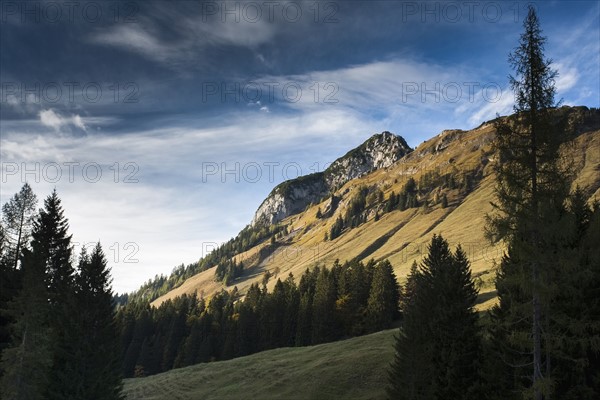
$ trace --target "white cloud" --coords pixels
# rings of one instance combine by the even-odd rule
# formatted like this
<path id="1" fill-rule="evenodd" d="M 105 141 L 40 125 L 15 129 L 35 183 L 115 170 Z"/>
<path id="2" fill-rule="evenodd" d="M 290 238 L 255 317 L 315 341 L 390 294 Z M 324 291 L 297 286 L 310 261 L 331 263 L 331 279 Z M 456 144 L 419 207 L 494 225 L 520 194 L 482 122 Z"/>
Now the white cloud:
<path id="1" fill-rule="evenodd" d="M 63 126 L 67 124 L 64 118 L 63 118 L 51 109 L 43 110 L 39 112 L 40 121 L 42 125 L 50 127 L 58 131 Z"/>
<path id="2" fill-rule="evenodd" d="M 85 131 L 87 128 L 84 123 L 80 115 L 74 115 L 71 117 L 71 121 L 73 125 Z"/>
<path id="3" fill-rule="evenodd" d="M 56 131 L 60 131 L 64 127 L 71 125 L 83 130 L 87 130 L 87 128 L 83 121 L 82 117 L 76 114 L 69 117 L 64 117 L 59 114 L 52 109 L 46 109 L 39 112 L 39 116 L 41 124 L 48 127 L 52 128 Z"/>
<path id="4" fill-rule="evenodd" d="M 577 68 L 568 66 L 561 63 L 557 63 L 550 66 L 554 69 L 558 71 L 558 76 L 555 83 L 556 89 L 559 93 L 570 89 L 574 87 L 577 83 L 579 79 L 579 74 Z"/>

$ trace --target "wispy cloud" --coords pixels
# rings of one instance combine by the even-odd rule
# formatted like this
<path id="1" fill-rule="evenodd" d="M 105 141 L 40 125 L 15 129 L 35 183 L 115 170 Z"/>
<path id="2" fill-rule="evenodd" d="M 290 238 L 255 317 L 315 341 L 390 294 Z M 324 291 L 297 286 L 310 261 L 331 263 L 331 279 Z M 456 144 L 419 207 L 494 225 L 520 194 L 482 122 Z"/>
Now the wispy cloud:
<path id="1" fill-rule="evenodd" d="M 277 25 L 262 17 L 255 21 L 239 15 L 222 18 L 221 13 L 206 15 L 202 7 L 189 7 L 189 13 L 174 10 L 159 3 L 152 6 L 157 8 L 156 13 L 138 18 L 137 22 L 124 25 L 117 25 L 94 32 L 88 39 L 92 43 L 110 46 L 134 52 L 148 59 L 173 69 L 198 68 L 208 62 L 208 50 L 220 48 L 224 46 L 235 46 L 253 49 L 272 40 L 277 30 Z M 227 2 L 213 2 L 220 7 L 229 7 Z M 261 54 L 255 56 L 265 61 Z M 240 4 L 232 4 L 239 8 Z"/>
<path id="2" fill-rule="evenodd" d="M 119 25 L 110 29 L 100 31 L 92 36 L 91 40 L 96 43 L 123 48 L 124 50 L 134 51 L 147 58 L 162 63 L 167 63 L 175 57 L 179 58 L 182 51 L 177 44 L 170 45 L 147 31 L 139 24 L 132 24 L 128 25 Z"/>

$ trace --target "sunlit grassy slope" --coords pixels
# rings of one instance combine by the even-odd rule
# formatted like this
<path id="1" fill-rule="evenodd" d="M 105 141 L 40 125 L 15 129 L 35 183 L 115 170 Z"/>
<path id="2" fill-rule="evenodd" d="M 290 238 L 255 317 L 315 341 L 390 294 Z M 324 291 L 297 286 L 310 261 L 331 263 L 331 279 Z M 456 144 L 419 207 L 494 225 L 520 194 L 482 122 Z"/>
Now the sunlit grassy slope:
<path id="1" fill-rule="evenodd" d="M 324 209 L 325 202 L 308 207 L 305 211 L 283 221 L 288 227 L 289 235 L 278 240 L 277 250 L 264 260 L 256 256 L 264 243 L 236 256 L 236 261 L 245 260 L 246 273 L 234 282 L 242 294 L 268 270 L 282 279 L 292 272 L 297 278 L 308 268 L 320 264 L 330 266 L 335 259 L 348 260 L 356 257 L 363 260 L 389 258 L 400 281 L 404 281 L 411 264 L 421 259 L 427 251 L 427 245 L 433 234 L 443 234 L 453 247 L 460 243 L 470 259 L 474 276 L 479 279 L 481 296 L 487 300 L 478 305 L 479 309 L 488 309 L 495 301 L 493 290 L 494 264 L 503 252 L 501 245 L 491 245 L 484 237 L 485 214 L 492 211 L 490 203 L 493 199 L 494 178 L 491 166 L 494 161 L 490 146 L 494 133 L 493 125 L 488 123 L 469 131 L 452 130 L 445 131 L 420 145 L 410 154 L 388 168 L 379 170 L 346 183 L 335 194 L 342 199 L 335 213 L 330 218 L 316 219 L 318 208 Z M 418 181 L 420 176 L 429 171 L 437 171 L 441 176 L 450 171 L 458 176 L 477 169 L 483 171 L 483 178 L 467 196 L 461 195 L 458 190 L 445 190 L 450 205 L 443 210 L 438 204 L 426 210 L 420 208 L 383 214 L 377 222 L 372 213 L 367 222 L 356 228 L 345 232 L 334 241 L 324 241 L 324 237 L 337 217 L 344 214 L 350 198 L 361 186 L 376 187 L 383 190 L 386 200 L 393 190 L 397 194 L 411 176 Z M 576 184 L 590 188 L 590 194 L 600 200 L 600 132 L 597 125 L 578 136 L 564 151 L 576 174 Z M 167 299 L 186 293 L 197 293 L 207 297 L 226 287 L 214 281 L 214 269 L 209 269 L 189 279 L 181 286 L 154 301 L 152 305 L 158 305 Z M 271 290 L 277 279 L 272 279 L 267 287 Z"/>
<path id="2" fill-rule="evenodd" d="M 385 390 L 388 364 L 393 360 L 393 346 L 396 330 L 388 330 L 369 335 L 336 342 L 309 347 L 295 348 L 281 348 L 231 360 L 196 365 L 148 377 L 125 380 L 125 390 L 128 400 L 205 400 L 250 399 L 263 400 L 276 399 L 321 400 L 386 399 Z"/>

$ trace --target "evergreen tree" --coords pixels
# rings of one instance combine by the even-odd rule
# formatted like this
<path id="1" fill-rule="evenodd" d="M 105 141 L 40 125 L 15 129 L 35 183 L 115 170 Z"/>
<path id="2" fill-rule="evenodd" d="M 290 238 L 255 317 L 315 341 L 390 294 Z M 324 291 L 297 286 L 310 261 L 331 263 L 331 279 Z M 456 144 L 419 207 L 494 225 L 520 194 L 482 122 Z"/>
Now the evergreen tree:
<path id="1" fill-rule="evenodd" d="M 400 295 L 400 309 L 402 313 L 407 309 L 414 298 L 417 287 L 417 280 L 419 276 L 418 266 L 416 262 L 417 261 L 413 261 L 405 284 L 403 288 L 401 288 Z"/>
<path id="2" fill-rule="evenodd" d="M 283 337 L 283 328 L 286 309 L 286 290 L 284 285 L 279 278 L 271 294 L 267 294 L 261 311 L 261 317 L 263 332 L 264 348 L 272 348 L 281 347 L 284 343 L 287 343 L 287 339 Z"/>
<path id="3" fill-rule="evenodd" d="M 44 200 L 44 208 L 40 210 L 38 218 L 34 224 L 33 242 L 31 246 L 37 246 L 35 250 L 41 254 L 46 262 L 47 282 L 50 303 L 54 312 L 60 313 L 61 309 L 70 301 L 74 290 L 74 269 L 71 263 L 72 248 L 71 243 L 71 235 L 68 235 L 68 221 L 65 216 L 56 189 Z"/>
<path id="4" fill-rule="evenodd" d="M 481 358 L 481 347 L 480 328 L 477 314 L 474 308 L 477 298 L 477 291 L 471 275 L 470 264 L 462 249 L 459 245 L 452 258 L 452 264 L 444 269 L 437 279 L 435 292 L 438 297 L 438 305 L 444 304 L 446 306 L 437 308 L 437 340 L 435 348 L 435 365 L 438 372 L 436 382 L 437 389 L 436 396 L 441 399 L 480 398 L 480 384 L 478 371 Z"/>
<path id="5" fill-rule="evenodd" d="M 372 284 L 373 275 L 362 262 L 351 263 L 350 289 L 349 289 L 351 304 L 351 308 L 354 309 L 354 321 L 352 329 L 350 333 L 352 335 L 362 334 L 367 330 L 366 327 L 365 315 Z"/>
<path id="6" fill-rule="evenodd" d="M 126 377 L 132 377 L 144 342 L 152 333 L 153 327 L 149 303 L 146 307 L 142 308 L 136 318 L 135 325 L 131 341 L 128 345 L 125 352 L 123 362 L 123 375 Z"/>
<path id="7" fill-rule="evenodd" d="M 74 373 L 67 377 L 70 381 L 69 386 L 73 388 L 73 399 L 93 399 L 114 400 L 123 398 L 120 368 L 121 361 L 120 357 L 119 340 L 116 327 L 114 305 L 112 300 L 113 294 L 111 287 L 110 271 L 100 243 L 98 243 L 89 257 L 84 252 L 79 263 L 79 272 L 75 279 L 76 289 L 75 297 L 76 301 L 75 306 L 72 311 L 77 316 L 76 336 L 72 339 L 76 342 L 72 346 L 75 352 L 66 366 Z"/>
<path id="8" fill-rule="evenodd" d="M 294 346 L 298 320 L 298 312 L 300 301 L 299 293 L 292 274 L 290 273 L 284 282 L 285 298 L 285 308 L 283 320 L 283 327 L 281 335 L 283 340 L 283 346 L 287 347 L 290 346 Z"/>
<path id="9" fill-rule="evenodd" d="M 162 355 L 161 370 L 166 371 L 172 369 L 176 357 L 179 349 L 183 343 L 186 334 L 187 296 L 178 299 L 180 300 L 176 306 L 174 311 L 170 312 L 169 319 L 164 348 Z"/>
<path id="10" fill-rule="evenodd" d="M 368 331 L 372 332 L 382 330 L 390 327 L 392 322 L 398 317 L 399 297 L 399 287 L 392 267 L 389 261 L 386 260 L 379 263 L 375 269 L 371 286 L 370 293 L 366 310 L 368 325 Z"/>
<path id="11" fill-rule="evenodd" d="M 600 243 L 600 208 L 598 202 L 591 207 L 586 204 L 583 192 L 577 189 L 571 197 L 567 216 L 562 220 L 566 222 L 559 231 L 563 234 L 558 237 L 560 241 L 556 246 L 558 250 L 554 255 L 557 260 L 559 274 L 555 274 L 552 278 L 553 283 L 559 288 L 550 305 L 551 312 L 547 324 L 552 331 L 551 344 L 546 346 L 546 357 L 552 360 L 551 365 L 552 388 L 554 397 L 570 399 L 600 397 L 600 345 L 596 339 L 600 337 L 600 298 L 598 288 L 600 288 L 600 257 L 597 250 L 597 243 Z"/>
<path id="12" fill-rule="evenodd" d="M 316 283 L 312 307 L 312 344 L 322 343 L 333 340 L 336 336 L 337 330 L 334 325 L 335 317 L 336 287 L 333 274 L 328 269 L 324 268 L 320 270 Z"/>
<path id="13" fill-rule="evenodd" d="M 25 183 L 17 194 L 2 206 L 2 219 L 0 223 L 0 352 L 10 345 L 11 340 L 8 326 L 14 321 L 7 311 L 9 307 L 9 303 L 18 293 L 20 286 L 21 270 L 17 267 L 22 254 L 22 250 L 28 246 L 36 214 L 37 199 L 29 184 Z M 3 371 L 0 366 L 0 377 Z"/>
<path id="14" fill-rule="evenodd" d="M 344 221 L 341 216 L 338 216 L 333 224 L 330 229 L 329 236 L 329 240 L 333 240 L 340 236 L 342 231 L 344 227 Z"/>
<path id="15" fill-rule="evenodd" d="M 498 161 L 494 166 L 496 174 L 496 200 L 493 204 L 497 212 L 488 219 L 488 235 L 494 240 L 504 240 L 509 249 L 497 278 L 499 305 L 493 310 L 495 323 L 501 326 L 494 331 L 499 334 L 503 331 L 505 360 L 511 354 L 531 354 L 529 382 L 521 384 L 531 389 L 533 400 L 540 400 L 552 392 L 552 365 L 550 356 L 554 333 L 551 327 L 553 298 L 556 294 L 552 282 L 557 272 L 555 235 L 568 193 L 570 177 L 560 166 L 558 152 L 560 144 L 566 139 L 567 129 L 552 119 L 549 111 L 554 106 L 555 91 L 554 80 L 557 75 L 544 55 L 545 42 L 534 7 L 530 6 L 519 45 L 509 57 L 510 64 L 516 70 L 516 77 L 509 77 L 515 96 L 515 116 L 508 119 L 497 119 L 494 146 L 498 154 Z M 521 376 L 523 371 L 515 371 L 515 376 Z"/>
<path id="16" fill-rule="evenodd" d="M 9 245 L 2 222 L 0 220 L 0 353 L 11 344 L 11 337 L 9 327 L 14 320 L 9 314 L 8 310 L 10 302 L 15 297 L 19 290 L 21 278 L 21 269 L 17 270 L 13 268 L 13 263 L 14 259 L 10 253 Z M 2 375 L 2 368 L 0 364 L 0 378 Z"/>
<path id="17" fill-rule="evenodd" d="M 258 351 L 257 345 L 259 341 L 258 316 L 255 309 L 250 305 L 251 303 L 247 300 L 238 304 L 238 321 L 237 338 L 238 350 L 236 356 L 244 356 Z"/>
<path id="18" fill-rule="evenodd" d="M 295 346 L 306 346 L 311 344 L 312 334 L 312 296 L 310 292 L 306 292 L 301 295 L 298 311 L 298 319 L 295 340 Z"/>
<path id="19" fill-rule="evenodd" d="M 7 247 L 6 251 L 12 256 L 12 265 L 13 269 L 17 269 L 18 261 L 21 256 L 22 249 L 28 245 L 36 214 L 37 197 L 33 192 L 29 184 L 25 183 L 17 194 L 2 206 L 2 219 L 4 230 L 3 234 L 7 240 Z"/>
<path id="20" fill-rule="evenodd" d="M 49 323 L 49 306 L 47 300 L 48 296 L 45 275 L 45 261 L 35 244 L 33 251 L 25 249 L 22 266 L 23 281 L 22 288 L 14 300 L 10 303 L 8 312 L 15 322 L 11 325 L 12 341 L 12 346 L 2 351 L 2 368 L 4 372 L 0 384 L 1 399 L 12 400 L 41 400 L 46 398 L 44 393 L 48 382 L 48 376 L 49 370 L 52 365 L 52 356 Z"/>
<path id="21" fill-rule="evenodd" d="M 65 216 L 56 189 L 44 200 L 44 208 L 40 210 L 38 218 L 34 225 L 32 248 L 43 255 L 46 267 L 46 283 L 48 290 L 48 298 L 52 315 L 51 324 L 51 345 L 53 352 L 53 367 L 50 371 L 49 384 L 47 391 L 47 399 L 64 399 L 67 393 L 71 393 L 71 378 L 66 372 L 74 351 L 71 333 L 77 329 L 77 315 L 73 311 L 76 302 L 75 297 L 74 269 L 71 263 L 71 235 L 68 235 L 68 222 Z"/>
<path id="22" fill-rule="evenodd" d="M 16 320 L 14 338 L 12 351 L 6 350 L 5 354 L 19 354 L 20 361 L 10 368 L 7 376 L 16 376 L 17 388 L 13 387 L 9 392 L 18 395 L 23 390 L 29 391 L 31 398 L 38 398 L 40 389 L 45 391 L 45 398 L 60 394 L 67 382 L 54 379 L 54 375 L 65 369 L 66 355 L 70 347 L 66 332 L 73 328 L 72 317 L 69 308 L 72 304 L 73 287 L 72 283 L 73 271 L 70 261 L 71 253 L 70 238 L 67 234 L 68 225 L 55 190 L 45 201 L 43 206 L 33 224 L 31 248 L 24 251 L 23 262 L 23 286 L 13 308 Z M 36 371 L 29 376 L 24 366 L 28 359 L 39 357 L 39 366 L 31 368 Z M 46 359 L 49 354 L 51 359 Z"/>
<path id="23" fill-rule="evenodd" d="M 175 368 L 183 367 L 195 364 L 197 361 L 199 348 L 202 338 L 202 333 L 200 320 L 196 317 L 192 317 L 190 321 L 190 333 L 185 340 L 181 350 L 179 353 L 175 362 Z"/>
<path id="24" fill-rule="evenodd" d="M 478 398 L 479 383 L 478 370 L 480 351 L 480 342 L 478 320 L 474 309 L 477 293 L 470 272 L 469 262 L 460 247 L 452 255 L 446 241 L 440 236 L 434 236 L 430 245 L 428 255 L 423 261 L 418 271 L 412 270 L 410 278 L 413 292 L 405 298 L 404 305 L 403 325 L 396 341 L 396 355 L 390 371 L 390 397 L 396 399 L 467 399 Z"/>
<path id="25" fill-rule="evenodd" d="M 429 294 L 421 270 L 411 271 L 410 278 L 415 285 L 410 297 L 404 296 L 403 313 L 403 322 L 395 341 L 395 355 L 388 374 L 389 385 L 387 389 L 389 400 L 403 400 L 434 399 L 431 382 L 434 371 L 432 359 L 433 346 L 427 338 L 429 334 L 428 326 L 425 322 L 428 317 L 427 310 L 428 305 L 425 298 Z"/>

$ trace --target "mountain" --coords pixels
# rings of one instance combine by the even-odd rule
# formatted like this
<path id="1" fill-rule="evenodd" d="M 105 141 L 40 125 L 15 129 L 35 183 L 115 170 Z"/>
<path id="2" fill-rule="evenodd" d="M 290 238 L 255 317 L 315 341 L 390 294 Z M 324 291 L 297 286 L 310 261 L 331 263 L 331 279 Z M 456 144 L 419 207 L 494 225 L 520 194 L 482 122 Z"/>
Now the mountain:
<path id="1" fill-rule="evenodd" d="M 275 188 L 259 207 L 251 224 L 240 233 L 254 240 L 238 240 L 236 250 L 225 253 L 230 260 L 244 263 L 244 272 L 227 286 L 215 280 L 215 264 L 183 281 L 180 285 L 153 301 L 153 306 L 185 293 L 196 293 L 209 297 L 223 288 L 230 289 L 234 286 L 243 294 L 252 283 L 260 281 L 267 270 L 276 278 L 269 281 L 268 288 L 272 289 L 278 277 L 284 279 L 290 272 L 297 278 L 307 269 L 319 264 L 329 266 L 336 260 L 350 260 L 389 259 L 398 277 L 403 280 L 414 260 L 419 261 L 427 251 L 427 245 L 434 233 L 442 233 L 452 246 L 461 244 L 472 264 L 473 273 L 480 285 L 480 308 L 488 308 L 494 301 L 494 263 L 503 252 L 502 244 L 490 244 L 484 236 L 485 215 L 492 211 L 494 178 L 491 166 L 495 159 L 490 146 L 495 134 L 493 121 L 488 121 L 471 130 L 445 130 L 411 150 L 402 138 L 387 132 L 373 136 L 360 146 L 334 162 L 326 171 L 285 182 Z M 562 107 L 554 111 L 553 117 L 567 122 L 576 135 L 563 147 L 564 160 L 569 160 L 576 177 L 573 184 L 582 187 L 590 198 L 600 199 L 600 110 L 583 107 Z"/>
<path id="2" fill-rule="evenodd" d="M 361 145 L 334 161 L 325 171 L 304 176 L 284 182 L 277 186 L 273 190 L 258 208 L 252 221 L 251 225 L 264 224 L 275 224 L 290 216 L 303 211 L 309 204 L 319 202 L 325 197 L 332 194 L 335 190 L 347 182 L 378 169 L 388 167 L 412 151 L 404 139 L 386 131 L 379 134 L 374 135 Z"/>

